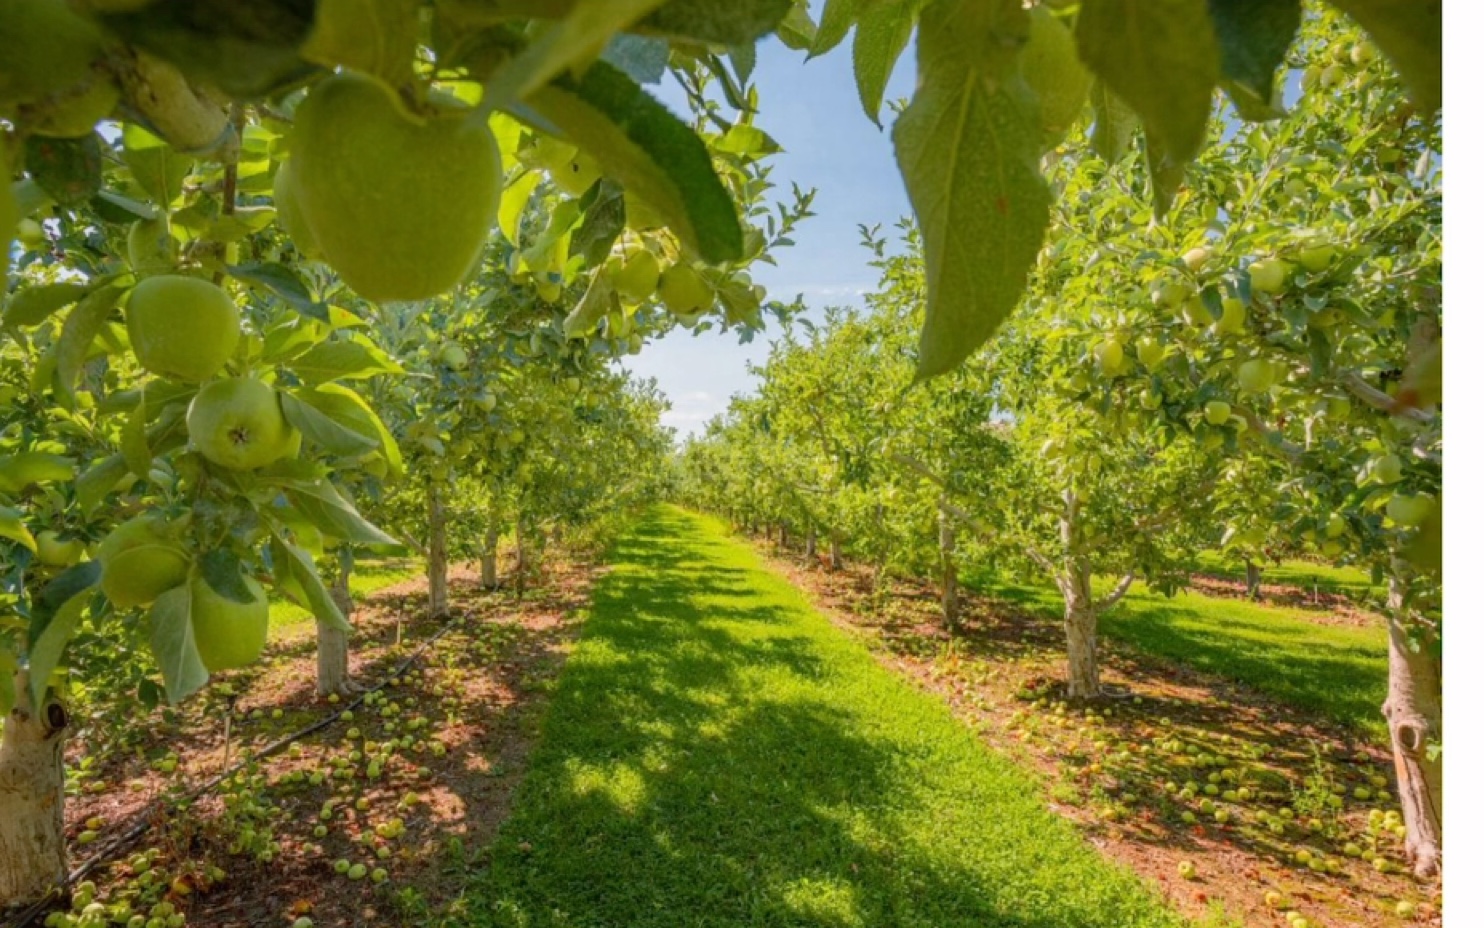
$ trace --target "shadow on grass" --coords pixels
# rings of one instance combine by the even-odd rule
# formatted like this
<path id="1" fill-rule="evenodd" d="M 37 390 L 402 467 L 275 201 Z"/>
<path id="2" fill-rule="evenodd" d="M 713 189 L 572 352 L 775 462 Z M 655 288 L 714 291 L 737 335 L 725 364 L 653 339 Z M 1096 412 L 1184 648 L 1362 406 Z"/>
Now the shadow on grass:
<path id="1" fill-rule="evenodd" d="M 531 767 L 482 879 L 471 890 L 465 924 L 485 926 L 933 926 L 1150 926 L 1176 923 L 1129 874 L 1108 865 L 1043 808 L 1029 780 L 982 748 L 940 705 L 903 685 L 759 569 L 741 550 L 694 517 L 666 507 L 653 512 L 615 548 L 613 571 L 598 585 L 580 645 L 561 675 Z"/>

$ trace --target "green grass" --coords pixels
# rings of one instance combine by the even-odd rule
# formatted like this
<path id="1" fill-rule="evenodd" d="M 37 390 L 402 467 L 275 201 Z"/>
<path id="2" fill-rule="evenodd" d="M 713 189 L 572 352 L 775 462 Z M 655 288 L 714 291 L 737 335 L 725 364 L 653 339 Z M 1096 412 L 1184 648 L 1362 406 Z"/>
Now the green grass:
<path id="1" fill-rule="evenodd" d="M 384 558 L 357 562 L 350 584 L 352 596 L 359 600 L 380 590 L 416 576 L 420 573 L 421 567 L 415 559 L 405 558 Z M 270 633 L 274 635 L 288 634 L 313 621 L 312 615 L 291 602 L 274 596 L 270 602 Z"/>
<path id="2" fill-rule="evenodd" d="M 1201 671 L 1241 682 L 1281 702 L 1322 715 L 1384 743 L 1387 729 L 1379 710 L 1387 689 L 1386 634 L 1384 628 L 1319 625 L 1300 609 L 1255 604 L 1239 599 L 1182 593 L 1167 599 L 1137 583 L 1120 603 L 1101 618 L 1101 635 Z M 966 585 L 1014 603 L 1049 620 L 1060 621 L 1064 609 L 1060 595 L 1050 587 L 1007 584 L 988 575 L 966 574 Z"/>
<path id="3" fill-rule="evenodd" d="M 1384 594 L 1384 587 L 1373 584 L 1370 574 L 1353 567 L 1334 566 L 1311 562 L 1295 560 L 1280 565 L 1263 567 L 1262 582 L 1297 586 L 1308 592 L 1317 587 L 1323 592 L 1344 595 L 1360 604 Z M 1217 552 L 1203 552 L 1198 557 L 1198 563 L 1202 571 L 1215 575 L 1238 580 L 1245 579 L 1244 565 L 1227 559 Z"/>
<path id="4" fill-rule="evenodd" d="M 525 777 L 484 872 L 467 890 L 463 925 L 676 928 L 692 926 L 891 926 L 898 928 L 1173 926 L 1180 924 L 1133 875 L 1100 857 L 1069 824 L 1046 810 L 1032 776 L 984 747 L 943 705 L 880 666 L 863 645 L 835 628 L 714 521 L 662 506 L 615 545 L 612 570 L 598 584 L 583 636 L 558 681 Z"/>

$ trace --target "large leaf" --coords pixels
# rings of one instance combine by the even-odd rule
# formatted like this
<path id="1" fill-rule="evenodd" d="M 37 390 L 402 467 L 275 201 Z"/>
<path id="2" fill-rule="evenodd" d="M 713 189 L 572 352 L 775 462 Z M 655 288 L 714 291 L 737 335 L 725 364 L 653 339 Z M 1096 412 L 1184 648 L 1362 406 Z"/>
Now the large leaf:
<path id="1" fill-rule="evenodd" d="M 858 93 L 867 115 L 879 125 L 881 108 L 887 83 L 909 40 L 922 0 L 873 0 L 861 10 L 852 51 Z"/>
<path id="2" fill-rule="evenodd" d="M 5 506 L 0 506 L 0 538 L 9 539 L 20 544 L 34 553 L 36 549 L 36 542 L 24 521 L 21 512 L 13 508 Z M 0 681 L 0 690 L 6 685 Z"/>
<path id="3" fill-rule="evenodd" d="M 4 326 L 35 326 L 59 310 L 77 302 L 95 289 L 93 284 L 62 282 L 24 286 L 11 296 L 5 307 L 3 321 Z"/>
<path id="4" fill-rule="evenodd" d="M 77 303 L 69 312 L 55 348 L 56 366 L 54 380 L 56 400 L 69 410 L 73 403 L 73 392 L 87 354 L 112 313 L 123 291 L 118 286 L 108 285 L 98 289 Z"/>
<path id="5" fill-rule="evenodd" d="M 93 132 L 77 138 L 64 139 L 30 136 L 25 143 L 25 170 L 44 192 L 58 203 L 65 206 L 75 206 L 86 202 L 101 190 L 103 164 L 102 149 L 97 134 Z"/>
<path id="6" fill-rule="evenodd" d="M 565 71 L 579 69 L 597 57 L 611 38 L 663 4 L 666 0 L 576 0 L 564 17 L 549 26 L 512 60 L 498 70 L 486 87 L 486 97 L 495 107 L 506 108 Z"/>
<path id="7" fill-rule="evenodd" d="M 1331 4 L 1349 14 L 1364 28 L 1393 63 L 1408 85 L 1420 109 L 1431 112 L 1442 106 L 1442 48 L 1443 0 L 1330 0 Z"/>
<path id="8" fill-rule="evenodd" d="M 1210 14 L 1220 46 L 1222 83 L 1244 119 L 1271 119 L 1283 115 L 1274 100 L 1274 74 L 1283 64 L 1287 50 L 1297 34 L 1302 18 L 1301 0 L 1208 0 Z"/>
<path id="9" fill-rule="evenodd" d="M 289 362 L 287 366 L 307 382 L 318 383 L 339 379 L 363 379 L 383 374 L 400 373 L 402 369 L 383 351 L 368 339 L 358 335 L 321 343 Z"/>
<path id="10" fill-rule="evenodd" d="M 590 277 L 589 284 L 583 296 L 563 321 L 563 332 L 568 339 L 590 335 L 599 323 L 608 313 L 622 309 L 605 265 Z"/>
<path id="11" fill-rule="evenodd" d="M 510 243 L 518 249 L 521 245 L 519 237 L 520 225 L 520 218 L 536 186 L 540 183 L 542 176 L 539 172 L 529 171 L 511 182 L 502 193 L 499 207 L 498 224 L 501 232 Z"/>
<path id="12" fill-rule="evenodd" d="M 1090 92 L 1094 113 L 1094 122 L 1091 142 L 1095 152 L 1108 163 L 1115 163 L 1123 157 L 1138 125 L 1137 115 L 1101 82 L 1097 81 Z"/>
<path id="13" fill-rule="evenodd" d="M 713 169 L 708 151 L 693 131 L 620 70 L 599 60 L 578 79 L 565 77 L 532 94 L 530 104 L 585 150 L 599 159 L 605 173 L 616 179 L 662 215 L 671 229 L 706 261 L 715 263 L 738 259 L 742 253 L 742 233 L 734 202 Z"/>
<path id="14" fill-rule="evenodd" d="M 826 0 L 814 40 L 809 51 L 810 57 L 818 56 L 829 51 L 841 43 L 857 20 L 859 10 L 864 0 Z"/>
<path id="15" fill-rule="evenodd" d="M 303 315 L 326 323 L 330 322 L 329 308 L 326 304 L 314 298 L 302 280 L 295 271 L 285 265 L 262 262 L 257 262 L 226 267 L 227 274 L 245 282 L 262 287 L 285 301 L 294 309 Z"/>
<path id="16" fill-rule="evenodd" d="M 329 68 L 346 67 L 379 77 L 391 87 L 399 87 L 411 80 L 419 35 L 419 0 L 319 0 L 314 10 L 314 27 L 299 52 L 304 58 Z"/>
<path id="17" fill-rule="evenodd" d="M 76 627 L 86 602 L 86 594 L 96 585 L 101 574 L 101 565 L 95 561 L 87 561 L 68 568 L 54 578 L 38 593 L 32 604 L 31 620 L 27 637 L 27 652 L 31 675 L 32 700 L 35 704 L 40 705 L 53 669 L 59 664 L 62 654 Z"/>
<path id="18" fill-rule="evenodd" d="M 789 13 L 794 0 L 671 0 L 643 20 L 640 26 L 642 31 L 672 38 L 726 46 L 734 46 L 753 41 L 773 31 Z"/>
<path id="19" fill-rule="evenodd" d="M 602 59 L 613 65 L 641 84 L 659 84 L 666 73 L 669 59 L 669 47 L 663 40 L 647 37 L 621 33 L 612 37 L 602 54 Z"/>
<path id="20" fill-rule="evenodd" d="M 1084 0 L 1076 28 L 1080 56 L 1097 75 L 1140 116 L 1147 132 L 1158 137 L 1167 156 L 1182 164 L 1194 158 L 1203 144 L 1212 95 L 1220 75 L 1220 51 L 1205 0 Z"/>
<path id="21" fill-rule="evenodd" d="M 1028 32 L 1028 18 L 1015 0 L 936 0 L 923 11 L 918 38 L 919 83 L 915 96 L 893 128 L 897 157 L 923 235 L 927 292 L 926 320 L 921 338 L 917 375 L 920 380 L 949 370 L 972 354 L 998 327 L 1020 297 L 1049 220 L 1050 194 L 1038 171 L 1040 132 L 1036 104 L 1016 72 L 1015 52 Z"/>
<path id="22" fill-rule="evenodd" d="M 130 467 L 122 454 L 113 454 L 98 461 L 76 479 L 75 488 L 78 501 L 85 515 L 90 515 L 120 481 L 130 473 Z"/>
<path id="23" fill-rule="evenodd" d="M 290 393 L 281 393 L 280 398 L 284 413 L 289 422 L 303 434 L 306 441 L 335 455 L 353 456 L 378 447 L 378 440 L 344 425 Z"/>
<path id="24" fill-rule="evenodd" d="M 0 456 L 0 492 L 15 494 L 34 484 L 71 480 L 74 473 L 74 462 L 68 457 L 42 452 L 22 452 L 14 455 Z"/>
<path id="25" fill-rule="evenodd" d="M 309 522 L 325 534 L 352 543 L 395 547 L 401 545 L 398 541 L 370 523 L 326 479 L 313 482 L 296 482 L 284 488 L 285 497 Z"/>
<path id="26" fill-rule="evenodd" d="M 404 471 L 403 459 L 395 439 L 377 414 L 365 400 L 349 388 L 332 383 L 323 384 L 312 390 L 299 391 L 295 397 L 339 424 L 376 441 L 393 477 L 400 477 Z"/>
<path id="27" fill-rule="evenodd" d="M 180 195 L 185 177 L 189 174 L 193 164 L 191 157 L 177 152 L 166 142 L 133 122 L 125 122 L 123 133 L 123 159 L 137 183 L 156 204 L 166 208 Z"/>
<path id="28" fill-rule="evenodd" d="M 582 199 L 584 210 L 581 223 L 573 232 L 570 248 L 582 256 L 589 267 L 594 267 L 606 259 L 614 243 L 625 228 L 625 208 L 623 192 L 605 179 L 594 185 Z"/>
<path id="29" fill-rule="evenodd" d="M 292 597 L 313 614 L 318 622 L 333 629 L 349 633 L 351 628 L 344 615 L 323 583 L 312 558 L 305 550 L 287 543 L 276 536 L 272 539 L 271 548 L 276 576 L 290 581 L 280 584 L 282 588 L 293 591 Z"/>
<path id="30" fill-rule="evenodd" d="M 168 702 L 175 704 L 204 686 L 209 678 L 209 673 L 200 656 L 194 640 L 192 617 L 192 602 L 188 583 L 161 594 L 150 609 L 149 617 L 151 650 L 162 673 Z"/>

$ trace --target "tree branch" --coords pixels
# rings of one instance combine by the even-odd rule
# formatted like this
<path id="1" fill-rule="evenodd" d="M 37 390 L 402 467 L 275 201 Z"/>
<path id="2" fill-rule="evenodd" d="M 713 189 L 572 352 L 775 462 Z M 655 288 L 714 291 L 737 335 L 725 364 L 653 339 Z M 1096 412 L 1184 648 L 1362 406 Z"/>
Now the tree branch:
<path id="1" fill-rule="evenodd" d="M 1100 613 L 1116 605 L 1128 591 L 1136 576 L 1132 571 L 1123 576 L 1113 590 L 1095 603 L 1093 607 L 1095 612 Z"/>
<path id="2" fill-rule="evenodd" d="M 1392 415 L 1403 417 L 1424 424 L 1431 423 L 1434 419 L 1434 415 L 1418 408 L 1399 406 L 1393 397 L 1370 385 L 1358 372 L 1350 371 L 1341 376 L 1340 383 L 1353 395 L 1369 406 Z"/>

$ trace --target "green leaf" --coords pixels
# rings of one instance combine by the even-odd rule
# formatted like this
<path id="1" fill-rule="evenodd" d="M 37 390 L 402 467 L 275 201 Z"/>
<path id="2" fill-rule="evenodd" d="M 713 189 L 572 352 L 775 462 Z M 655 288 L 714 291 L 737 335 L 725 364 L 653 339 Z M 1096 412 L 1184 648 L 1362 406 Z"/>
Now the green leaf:
<path id="1" fill-rule="evenodd" d="M 319 383 L 339 379 L 363 379 L 382 374 L 401 373 L 402 369 L 383 351 L 363 335 L 354 336 L 319 343 L 286 365 L 308 383 Z"/>
<path id="2" fill-rule="evenodd" d="M 102 183 L 102 150 L 96 132 L 78 138 L 62 139 L 32 136 L 25 143 L 25 167 L 27 172 L 43 191 L 59 204 L 66 206 L 76 206 L 86 202 L 100 191 Z"/>
<path id="3" fill-rule="evenodd" d="M 1127 150 L 1138 123 L 1137 115 L 1100 81 L 1096 81 L 1090 93 L 1094 111 L 1094 121 L 1091 142 L 1095 152 L 1106 162 L 1110 164 L 1119 162 Z"/>
<path id="4" fill-rule="evenodd" d="M 861 10 L 852 51 L 858 94 L 868 117 L 880 126 L 880 112 L 887 83 L 910 38 L 922 0 L 872 0 Z"/>
<path id="5" fill-rule="evenodd" d="M 859 10 L 863 0 L 826 0 L 809 54 L 811 58 L 825 53 L 836 47 L 843 41 L 858 18 Z"/>
<path id="6" fill-rule="evenodd" d="M 501 109 L 525 97 L 563 72 L 578 69 L 597 56 L 612 36 L 628 28 L 661 5 L 666 0 L 576 0 L 564 17 L 549 26 L 511 61 L 498 70 L 486 87 L 486 97 Z"/>
<path id="7" fill-rule="evenodd" d="M 585 336 L 593 332 L 599 322 L 609 313 L 622 309 L 606 267 L 602 267 L 599 271 L 591 276 L 588 287 L 583 296 L 563 321 L 563 332 L 568 339 Z"/>
<path id="8" fill-rule="evenodd" d="M 141 479 L 147 479 L 153 464 L 154 455 L 148 440 L 149 407 L 141 396 L 141 401 L 133 409 L 120 432 L 119 441 L 120 452 L 129 470 Z"/>
<path id="9" fill-rule="evenodd" d="M 583 256 L 588 267 L 595 267 L 607 258 L 614 242 L 625 228 L 625 208 L 622 190 L 604 179 L 592 187 L 583 199 L 584 210 L 581 224 L 574 230 L 571 241 L 571 249 Z"/>
<path id="10" fill-rule="evenodd" d="M 131 223 L 137 220 L 156 218 L 159 214 L 152 206 L 104 188 L 88 202 L 88 206 L 105 222 L 117 224 Z"/>
<path id="11" fill-rule="evenodd" d="M 1040 133 L 1037 106 L 1016 68 L 1015 55 L 1028 30 L 1028 18 L 1015 0 L 936 0 L 924 9 L 918 32 L 918 90 L 892 131 L 897 157 L 923 235 L 927 292 L 926 320 L 921 337 L 917 374 L 919 381 L 951 369 L 977 349 L 995 331 L 1020 298 L 1049 220 L 1050 194 L 1039 173 Z"/>
<path id="12" fill-rule="evenodd" d="M 660 213 L 679 238 L 710 264 L 738 259 L 742 252 L 742 233 L 734 202 L 714 171 L 707 148 L 692 130 L 618 69 L 600 61 L 588 68 L 580 79 L 563 78 L 535 92 L 530 99 L 533 108 L 600 161 L 604 170 Z"/>
<path id="13" fill-rule="evenodd" d="M 1183 181 L 1184 173 L 1184 164 L 1169 157 L 1163 148 L 1160 138 L 1146 133 L 1143 138 L 1145 159 L 1149 178 L 1150 194 L 1156 216 L 1163 217 L 1171 207 Z"/>
<path id="14" fill-rule="evenodd" d="M 762 130 L 750 125 L 736 123 L 714 144 L 717 151 L 746 157 L 757 158 L 781 152 L 781 146 L 770 136 Z"/>
<path id="15" fill-rule="evenodd" d="M 297 594 L 292 597 L 312 613 L 320 624 L 347 633 L 352 630 L 344 615 L 324 585 L 316 568 L 312 557 L 303 549 L 287 543 L 276 536 L 272 539 L 271 550 L 277 577 L 280 569 L 290 578 Z"/>
<path id="16" fill-rule="evenodd" d="M 172 704 L 176 704 L 208 683 L 209 675 L 196 647 L 192 619 L 192 606 L 189 584 L 183 584 L 160 595 L 149 611 L 150 639 L 151 650 L 162 673 L 167 699 Z"/>
<path id="17" fill-rule="evenodd" d="M 313 482 L 295 482 L 284 487 L 284 493 L 290 504 L 296 509 L 313 525 L 325 534 L 351 543 L 396 546 L 401 545 L 398 541 L 370 523 L 326 479 Z"/>
<path id="18" fill-rule="evenodd" d="M 68 314 L 55 348 L 56 367 L 54 385 L 58 402 L 70 411 L 73 403 L 73 392 L 89 350 L 111 315 L 123 291 L 120 287 L 109 285 L 100 288 L 77 303 Z"/>
<path id="19" fill-rule="evenodd" d="M 28 648 L 31 695 L 34 706 L 42 704 L 52 673 L 60 663 L 67 644 L 75 632 L 87 600 L 85 589 L 60 602 L 48 615 L 38 634 L 34 636 Z M 91 566 L 97 572 L 97 564 L 76 565 L 76 567 Z M 33 614 L 33 631 L 36 628 Z"/>
<path id="20" fill-rule="evenodd" d="M 329 68 L 345 67 L 378 77 L 392 88 L 401 87 L 412 79 L 419 34 L 419 1 L 415 0 L 319 0 L 315 8 L 313 28 L 299 52 L 304 58 Z"/>
<path id="21" fill-rule="evenodd" d="M 1443 94 L 1442 54 L 1443 0 L 1328 0 L 1332 5 L 1348 14 L 1367 31 L 1380 49 L 1392 62 L 1407 84 L 1419 108 L 1429 113 L 1441 107 Z"/>
<path id="22" fill-rule="evenodd" d="M 75 303 L 94 290 L 96 285 L 90 284 L 65 282 L 25 286 L 12 295 L 6 305 L 2 321 L 5 326 L 35 326 L 57 311 Z"/>
<path id="23" fill-rule="evenodd" d="M 792 7 L 781 22 L 776 26 L 775 33 L 781 42 L 788 48 L 798 51 L 807 51 L 814 45 L 816 34 L 816 27 L 809 14 L 808 7 L 809 0 L 794 0 Z M 750 77 L 751 68 L 747 70 Z"/>
<path id="24" fill-rule="evenodd" d="M 136 182 L 155 203 L 167 208 L 180 196 L 184 180 L 192 170 L 193 160 L 188 156 L 177 152 L 166 142 L 133 122 L 126 122 L 124 126 L 122 157 Z"/>
<path id="25" fill-rule="evenodd" d="M 512 245 L 519 248 L 519 220 L 535 188 L 543 178 L 539 172 L 529 171 L 510 183 L 502 193 L 499 207 L 498 224 L 501 232 Z"/>
<path id="26" fill-rule="evenodd" d="M 0 506 L 0 538 L 7 538 L 22 545 L 34 554 L 36 550 L 36 542 L 26 525 L 20 512 L 10 507 Z M 0 690 L 3 690 L 6 684 L 0 680 Z"/>
<path id="27" fill-rule="evenodd" d="M 245 264 L 226 267 L 227 273 L 239 280 L 262 287 L 282 299 L 301 314 L 322 322 L 330 322 L 329 310 L 326 304 L 313 298 L 307 287 L 297 273 L 285 265 L 262 262 L 254 262 Z"/>
<path id="28" fill-rule="evenodd" d="M 299 391 L 296 398 L 314 408 L 337 423 L 376 440 L 394 478 L 404 474 L 404 462 L 396 441 L 372 407 L 361 397 L 349 388 L 336 384 L 322 384 L 313 390 Z"/>
<path id="29" fill-rule="evenodd" d="M 658 84 L 663 80 L 669 60 L 669 46 L 662 40 L 641 36 L 621 33 L 612 37 L 601 56 L 603 60 L 613 65 L 641 84 Z"/>
<path id="30" fill-rule="evenodd" d="M 1076 28 L 1080 56 L 1097 76 L 1138 114 L 1148 132 L 1158 137 L 1169 158 L 1182 164 L 1194 158 L 1203 144 L 1212 95 L 1220 74 L 1220 51 L 1205 0 L 1084 0 Z"/>
<path id="31" fill-rule="evenodd" d="M 638 31 L 711 45 L 734 46 L 756 40 L 773 31 L 789 13 L 794 0 L 671 0 L 643 20 Z"/>
<path id="32" fill-rule="evenodd" d="M 75 489 L 78 501 L 85 515 L 90 515 L 121 480 L 132 471 L 122 454 L 113 454 L 99 461 L 78 477 L 75 483 Z"/>
<path id="33" fill-rule="evenodd" d="M 74 462 L 68 457 L 40 452 L 23 452 L 14 455 L 0 456 L 0 492 L 15 494 L 34 484 L 71 480 L 74 474 Z"/>
<path id="34" fill-rule="evenodd" d="M 198 565 L 202 577 L 214 592 L 226 599 L 242 604 L 251 604 L 256 601 L 253 593 L 244 580 L 243 565 L 239 557 L 229 548 L 221 547 L 210 551 L 199 560 Z"/>
<path id="35" fill-rule="evenodd" d="M 1220 47 L 1222 83 L 1244 119 L 1253 120 L 1273 119 L 1282 115 L 1282 110 L 1274 102 L 1274 73 L 1283 65 L 1287 51 L 1298 32 L 1302 17 L 1301 0 L 1208 0 L 1209 11 Z"/>
<path id="36" fill-rule="evenodd" d="M 306 441 L 333 454 L 343 456 L 354 456 L 379 447 L 377 440 L 345 426 L 290 393 L 280 393 L 281 404 L 285 415 L 289 422 L 302 433 Z"/>

